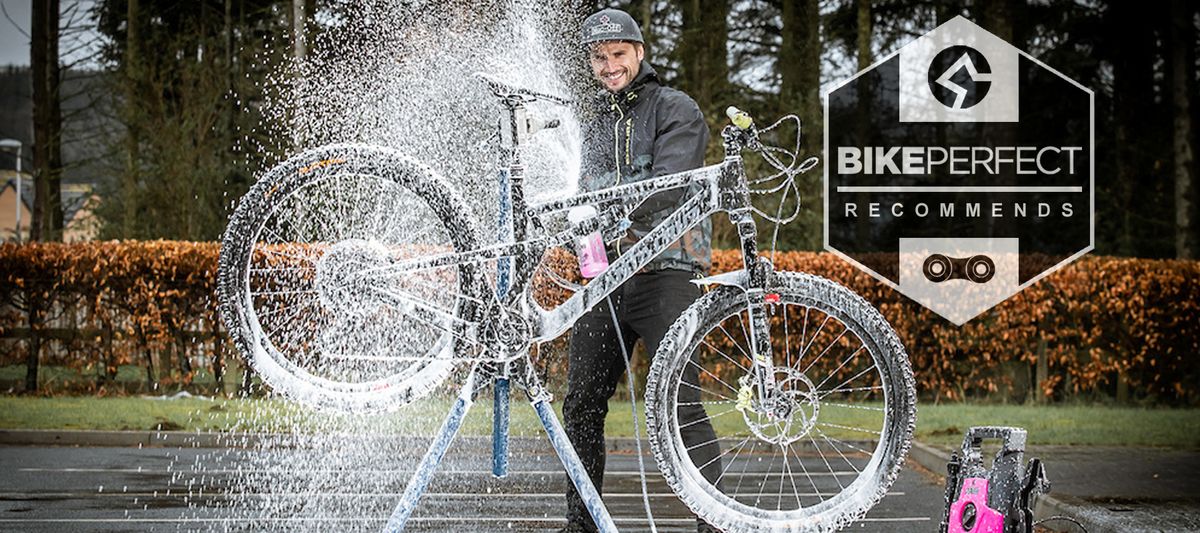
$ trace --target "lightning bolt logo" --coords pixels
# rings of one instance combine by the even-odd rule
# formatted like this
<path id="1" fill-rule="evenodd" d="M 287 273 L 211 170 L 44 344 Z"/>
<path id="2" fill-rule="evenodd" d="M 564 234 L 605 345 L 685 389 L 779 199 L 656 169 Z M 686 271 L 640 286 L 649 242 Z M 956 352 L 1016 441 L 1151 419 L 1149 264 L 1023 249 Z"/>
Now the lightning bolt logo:
<path id="1" fill-rule="evenodd" d="M 951 78 L 962 69 L 966 69 L 970 79 L 977 85 L 982 82 L 991 83 L 993 74 L 980 72 L 968 54 L 965 50 L 960 57 L 934 81 L 956 95 L 953 102 L 949 107 L 956 109 L 964 109 L 964 102 L 969 92 L 969 88 L 961 86 Z"/>

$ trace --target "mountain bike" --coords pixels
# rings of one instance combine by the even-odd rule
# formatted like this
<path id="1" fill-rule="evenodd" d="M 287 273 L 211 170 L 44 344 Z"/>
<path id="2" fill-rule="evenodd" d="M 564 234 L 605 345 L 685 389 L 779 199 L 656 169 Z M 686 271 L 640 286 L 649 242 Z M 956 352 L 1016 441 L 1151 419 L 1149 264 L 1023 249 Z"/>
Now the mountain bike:
<path id="1" fill-rule="evenodd" d="M 497 136 L 499 210 L 495 241 L 483 237 L 461 195 L 430 167 L 393 149 L 357 144 L 337 144 L 305 151 L 270 169 L 239 202 L 224 237 L 218 274 L 222 316 L 235 343 L 273 390 L 315 407 L 354 412 L 390 411 L 429 394 L 451 375 L 461 376 L 461 388 L 439 433 L 421 461 L 386 529 L 402 530 L 473 401 L 485 387 L 493 387 L 495 404 L 493 473 L 506 475 L 508 403 L 511 385 L 523 389 L 601 531 L 616 529 L 561 427 L 530 353 L 569 330 L 574 322 L 707 216 L 726 212 L 740 242 L 741 269 L 696 280 L 709 290 L 675 321 L 653 358 L 646 386 L 646 413 L 651 449 L 668 484 L 697 515 L 724 531 L 831 531 L 865 515 L 890 487 L 908 451 L 915 419 L 914 383 L 909 359 L 892 328 L 867 301 L 842 286 L 815 275 L 777 270 L 759 251 L 752 195 L 791 187 L 817 160 L 799 158 L 798 118 L 795 151 L 763 144 L 760 130 L 746 114 L 732 110 L 722 135 L 725 156 L 719 164 L 543 202 L 526 201 L 524 154 L 532 135 L 556 125 L 536 118 L 528 105 L 567 105 L 567 99 L 518 88 L 481 75 L 501 105 Z M 547 267 L 547 255 L 598 232 L 606 242 L 623 235 L 638 204 L 663 191 L 681 191 L 675 212 L 584 284 Z M 742 152 L 757 152 L 780 171 L 771 183 L 748 178 Z M 682 429 L 707 421 L 717 437 L 701 443 L 685 442 Z M 565 287 L 573 293 L 555 307 L 539 296 L 546 287 Z M 716 445 L 719 454 L 696 454 L 697 448 Z M 592 216 L 567 216 L 584 205 Z"/>

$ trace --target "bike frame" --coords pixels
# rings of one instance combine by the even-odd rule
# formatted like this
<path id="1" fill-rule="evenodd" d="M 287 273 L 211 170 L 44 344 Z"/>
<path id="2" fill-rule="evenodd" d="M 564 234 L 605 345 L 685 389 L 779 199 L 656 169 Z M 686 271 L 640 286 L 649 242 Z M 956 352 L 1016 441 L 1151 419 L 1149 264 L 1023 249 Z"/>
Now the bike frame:
<path id="1" fill-rule="evenodd" d="M 722 132 L 725 154 L 722 163 L 533 205 L 526 204 L 521 150 L 523 142 L 535 131 L 527 117 L 525 104 L 538 98 L 566 104 L 555 97 L 519 90 L 488 80 L 506 108 L 500 122 L 500 142 L 498 244 L 490 247 L 401 262 L 375 271 L 370 274 L 437 268 L 467 262 L 498 261 L 494 303 L 481 311 L 480 320 L 459 332 L 478 337 L 480 324 L 500 324 L 499 328 L 509 327 L 512 315 L 526 321 L 528 337 L 510 346 L 494 334 L 496 356 L 475 364 L 441 428 L 409 482 L 401 500 L 389 520 L 385 531 L 402 531 L 478 393 L 490 381 L 494 386 L 493 474 L 500 478 L 507 474 L 507 443 L 510 379 L 524 389 L 568 475 L 602 533 L 613 533 L 617 529 L 550 405 L 551 396 L 527 362 L 529 343 L 549 341 L 566 332 L 577 320 L 698 223 L 717 212 L 727 212 L 739 235 L 745 276 L 740 284 L 748 297 L 751 343 L 755 350 L 753 371 L 760 399 L 769 410 L 774 379 L 764 299 L 771 266 L 758 258 L 756 226 L 751 214 L 749 193 L 741 151 L 755 142 L 755 131 L 728 126 Z M 610 232 L 622 230 L 629 214 L 652 194 L 687 187 L 678 209 L 572 296 L 550 311 L 538 305 L 528 285 L 547 248 L 567 245 L 595 231 Z M 563 231 L 530 239 L 529 234 L 544 228 L 544 220 L 585 204 L 596 207 L 599 215 Z"/>

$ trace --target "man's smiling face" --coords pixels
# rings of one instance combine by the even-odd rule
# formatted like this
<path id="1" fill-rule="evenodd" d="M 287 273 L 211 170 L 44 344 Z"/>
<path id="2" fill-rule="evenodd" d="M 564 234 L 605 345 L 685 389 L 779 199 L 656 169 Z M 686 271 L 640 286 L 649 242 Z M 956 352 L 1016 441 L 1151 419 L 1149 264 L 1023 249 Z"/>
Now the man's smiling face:
<path id="1" fill-rule="evenodd" d="M 617 92 L 628 86 L 638 74 L 640 67 L 640 63 L 644 57 L 644 49 L 641 44 L 624 41 L 604 41 L 592 45 L 590 55 L 590 61 L 593 73 L 599 82 L 610 92 Z"/>

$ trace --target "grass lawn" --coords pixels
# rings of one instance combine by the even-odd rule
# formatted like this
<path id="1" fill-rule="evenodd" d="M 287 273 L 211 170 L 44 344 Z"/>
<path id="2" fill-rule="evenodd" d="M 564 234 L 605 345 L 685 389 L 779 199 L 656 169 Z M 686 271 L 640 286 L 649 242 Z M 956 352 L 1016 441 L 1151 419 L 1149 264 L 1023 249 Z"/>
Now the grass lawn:
<path id="1" fill-rule="evenodd" d="M 28 397 L 0 396 L 0 429 L 52 429 L 227 431 L 309 432 L 356 431 L 414 434 L 434 434 L 442 421 L 450 404 L 446 398 L 429 398 L 390 414 L 366 416 L 320 414 L 281 400 L 235 400 L 194 398 L 154 399 L 147 397 L 96 398 L 92 397 Z M 1027 428 L 1031 444 L 1128 445 L 1200 449 L 1200 409 L 1155 409 L 1100 406 L 1030 406 L 1026 405 L 924 404 L 918 406 L 917 439 L 930 444 L 957 445 L 968 427 L 975 425 L 1007 425 Z M 540 436 L 540 424 L 525 400 L 513 401 L 511 431 L 513 435 Z M 491 398 L 481 397 L 469 414 L 461 433 L 469 435 L 488 435 L 491 430 Z M 620 437 L 633 436 L 629 402 L 611 402 L 607 428 L 608 436 Z M 740 422 L 737 415 L 718 420 L 720 424 Z M 645 422 L 640 404 L 638 418 Z M 555 402 L 556 409 L 561 409 L 561 402 Z"/>
<path id="2" fill-rule="evenodd" d="M 40 365 L 39 370 L 39 382 L 42 389 L 59 390 L 79 390 L 79 386 L 94 385 L 101 377 L 102 370 L 93 364 L 81 369 L 52 365 Z M 120 365 L 113 380 L 118 384 L 140 386 L 146 382 L 145 368 L 135 365 Z M 26 368 L 24 364 L 0 366 L 0 383 L 23 383 L 26 377 Z M 227 390 L 235 390 L 241 378 L 240 367 L 236 361 L 232 361 L 224 377 Z M 205 368 L 199 368 L 191 381 L 194 385 L 209 386 L 215 382 L 214 376 Z"/>

